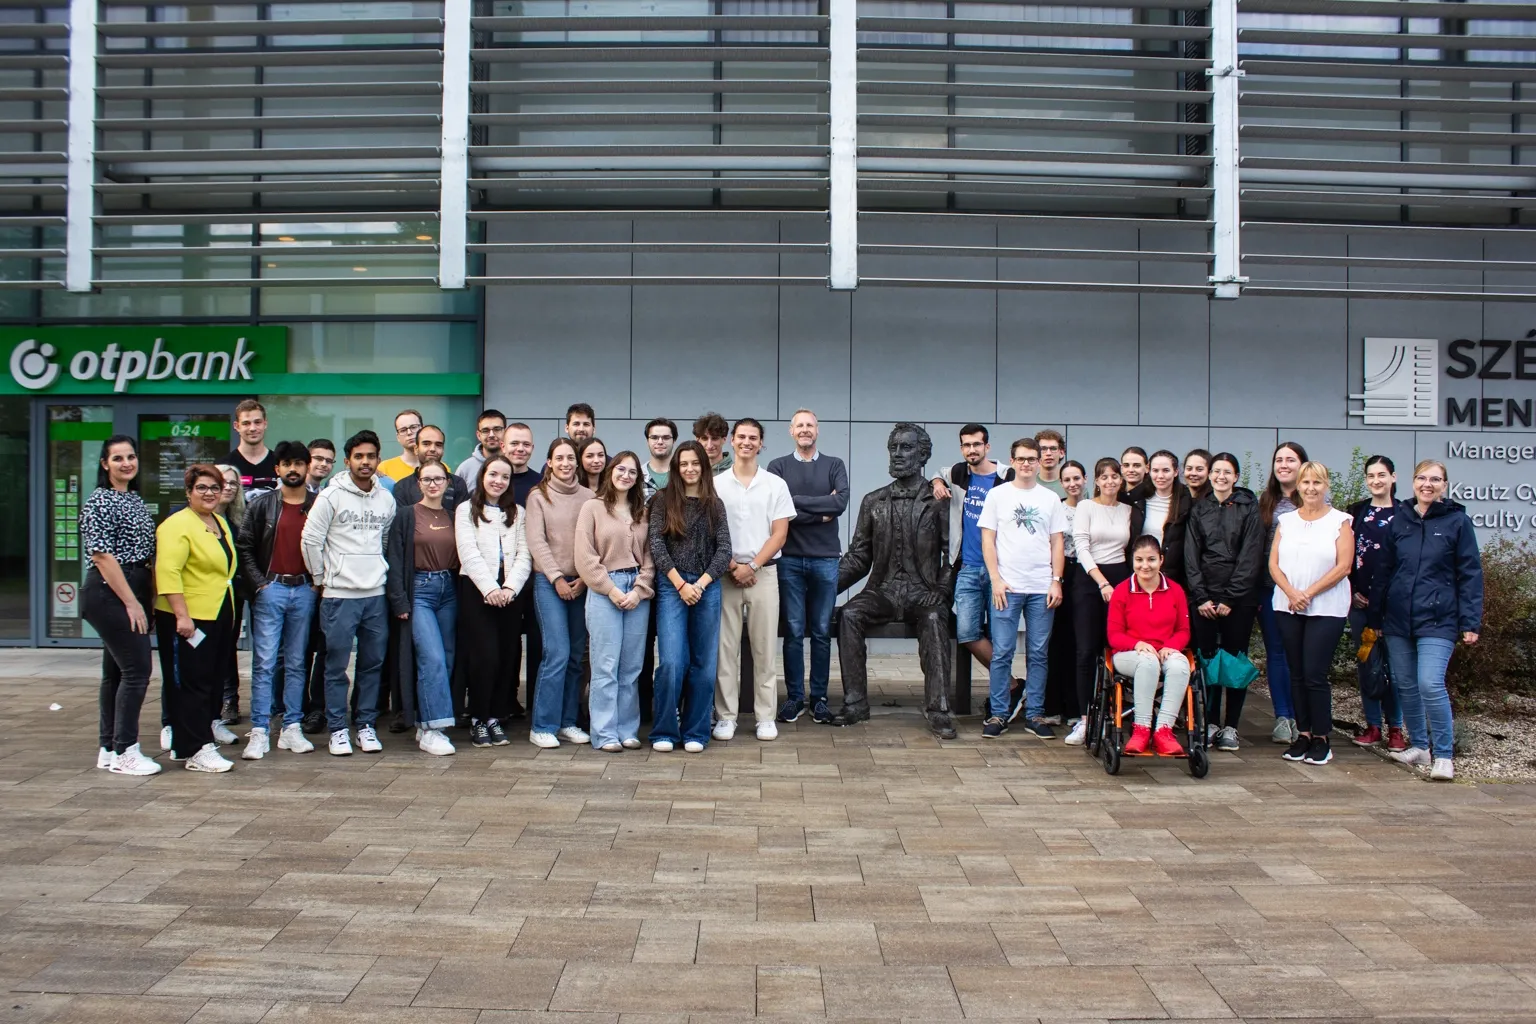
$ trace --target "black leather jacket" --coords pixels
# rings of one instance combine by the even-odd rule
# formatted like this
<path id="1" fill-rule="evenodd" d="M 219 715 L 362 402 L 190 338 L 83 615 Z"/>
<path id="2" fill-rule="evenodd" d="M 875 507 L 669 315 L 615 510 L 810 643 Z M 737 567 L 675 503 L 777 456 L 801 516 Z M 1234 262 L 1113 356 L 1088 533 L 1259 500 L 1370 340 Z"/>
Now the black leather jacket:
<path id="1" fill-rule="evenodd" d="M 419 503 L 422 497 L 422 492 L 417 471 L 395 483 L 392 493 L 399 507 L 405 507 Z M 447 484 L 444 490 L 443 507 L 451 513 L 459 502 L 470 500 L 471 492 L 467 484 L 455 474 L 449 471 Z"/>
<path id="2" fill-rule="evenodd" d="M 862 499 L 852 540 L 839 565 L 838 588 L 839 592 L 868 575 L 870 588 L 878 588 L 884 583 L 897 555 L 892 543 L 897 531 L 905 527 L 905 536 L 915 539 L 911 561 L 918 575 L 937 602 L 948 602 L 952 584 L 952 569 L 948 555 L 949 516 L 947 504 L 935 500 L 926 481 L 922 481 L 913 500 L 893 498 L 894 483 L 871 492 Z M 909 521 L 903 525 L 894 521 L 897 515 L 906 515 Z"/>
<path id="3" fill-rule="evenodd" d="M 271 562 L 273 545 L 282 502 L 281 490 L 264 492 L 250 500 L 236 538 L 239 572 L 247 595 L 253 595 L 267 583 L 266 576 Z M 316 500 L 316 494 L 307 490 L 301 507 L 306 516 Z"/>

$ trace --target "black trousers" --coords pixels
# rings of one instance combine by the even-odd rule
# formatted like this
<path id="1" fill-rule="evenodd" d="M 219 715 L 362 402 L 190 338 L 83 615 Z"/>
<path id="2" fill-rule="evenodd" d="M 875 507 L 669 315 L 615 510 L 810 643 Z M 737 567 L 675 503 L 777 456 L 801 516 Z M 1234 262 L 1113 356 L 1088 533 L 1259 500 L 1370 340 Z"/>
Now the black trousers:
<path id="1" fill-rule="evenodd" d="M 1075 645 L 1077 696 L 1081 708 L 1086 709 L 1091 703 L 1098 664 L 1107 644 L 1107 614 L 1108 604 L 1101 595 L 1097 583 L 1079 564 L 1075 569 L 1072 581 L 1073 595 L 1073 626 Z M 1117 585 L 1131 576 L 1131 566 L 1125 562 L 1113 563 L 1098 563 L 1097 568 L 1112 585 Z"/>
<path id="2" fill-rule="evenodd" d="M 517 703 L 517 695 L 522 672 L 522 661 L 525 647 L 528 667 L 524 703 L 530 714 L 533 707 L 539 666 L 542 659 L 542 638 L 533 600 L 534 586 L 531 577 L 511 605 L 516 611 L 519 624 L 514 640 L 511 671 L 511 693 L 514 710 Z M 647 706 L 642 704 L 643 713 Z M 526 646 L 522 639 L 526 636 Z"/>
<path id="3" fill-rule="evenodd" d="M 467 709 L 470 717 L 483 722 L 508 718 L 511 714 L 516 682 L 516 671 L 521 623 L 516 602 L 500 608 L 487 605 L 481 592 L 468 577 L 460 576 L 459 582 L 456 662 L 462 664 L 468 693 Z"/>
<path id="4" fill-rule="evenodd" d="M 102 675 L 99 696 L 99 747 L 121 753 L 138 741 L 139 719 L 152 667 L 151 634 L 134 632 L 126 608 L 93 565 L 87 572 L 81 594 L 82 616 L 101 637 L 103 646 Z M 146 565 L 122 566 L 124 578 L 147 616 L 153 616 L 153 583 L 151 569 Z"/>
<path id="5" fill-rule="evenodd" d="M 1076 637 L 1073 611 L 1077 600 L 1072 583 L 1077 562 L 1070 560 L 1066 564 L 1065 579 L 1062 589 L 1062 603 L 1056 610 L 1047 656 L 1048 661 L 1047 682 L 1044 700 L 1044 715 L 1049 716 L 1077 717 L 1084 713 L 1085 705 L 1081 705 L 1075 683 L 1076 673 Z"/>
<path id="6" fill-rule="evenodd" d="M 652 599 L 649 604 L 649 611 L 643 663 L 637 681 L 642 723 L 649 723 L 652 718 L 652 706 L 654 702 L 654 677 L 657 636 L 657 613 L 659 601 Z M 531 591 L 531 586 L 526 589 Z"/>
<path id="7" fill-rule="evenodd" d="M 243 599 L 237 596 L 233 604 L 233 634 L 226 654 L 222 690 L 222 699 L 226 702 L 232 702 L 238 707 L 239 699 L 238 645 L 241 627 L 245 619 L 247 604 Z"/>
<path id="8" fill-rule="evenodd" d="M 215 620 L 192 620 L 205 636 L 196 647 L 175 633 L 175 615 L 164 611 L 156 611 L 156 628 L 165 695 L 169 703 L 168 711 L 172 733 L 172 747 L 181 758 L 190 757 L 213 741 L 212 723 L 220 712 L 228 653 L 234 642 L 233 602 L 227 597 Z"/>
<path id="9" fill-rule="evenodd" d="M 1192 643 L 1198 654 L 1206 659 L 1212 657 L 1218 649 L 1237 655 L 1247 655 L 1257 614 L 1257 605 L 1233 607 L 1228 615 L 1208 620 L 1191 607 Z M 1238 728 L 1248 690 L 1209 685 L 1206 690 L 1207 722 L 1223 727 Z"/>
<path id="10" fill-rule="evenodd" d="M 1329 674 L 1334 654 L 1348 620 L 1341 616 L 1318 616 L 1278 612 L 1276 617 L 1291 674 L 1291 691 L 1298 732 L 1316 736 L 1327 736 L 1331 730 L 1331 686 Z"/>

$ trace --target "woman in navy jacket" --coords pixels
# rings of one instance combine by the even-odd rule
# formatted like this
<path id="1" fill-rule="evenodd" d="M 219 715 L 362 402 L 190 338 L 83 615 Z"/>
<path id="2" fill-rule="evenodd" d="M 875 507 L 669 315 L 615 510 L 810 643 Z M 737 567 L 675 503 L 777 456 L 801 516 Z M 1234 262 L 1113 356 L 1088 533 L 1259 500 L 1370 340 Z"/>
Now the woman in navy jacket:
<path id="1" fill-rule="evenodd" d="M 1374 577 L 1370 603 L 1371 623 L 1384 635 L 1395 690 L 1409 736 L 1410 748 L 1390 756 L 1404 764 L 1431 767 L 1430 779 L 1447 782 L 1453 778 L 1453 717 L 1444 676 L 1457 639 L 1466 644 L 1477 643 L 1483 608 L 1483 578 L 1474 527 L 1460 504 L 1445 498 L 1447 474 L 1443 463 L 1424 459 L 1415 468 L 1413 487 L 1415 501 L 1402 507 L 1386 532 L 1382 563 Z"/>

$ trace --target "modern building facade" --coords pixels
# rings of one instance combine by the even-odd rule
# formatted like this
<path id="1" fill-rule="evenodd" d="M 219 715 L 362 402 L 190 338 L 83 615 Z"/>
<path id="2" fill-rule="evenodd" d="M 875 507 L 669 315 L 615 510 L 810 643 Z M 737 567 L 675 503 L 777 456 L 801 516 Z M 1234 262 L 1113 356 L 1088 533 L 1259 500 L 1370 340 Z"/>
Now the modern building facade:
<path id="1" fill-rule="evenodd" d="M 542 449 L 570 401 L 593 403 L 609 451 L 642 447 L 641 424 L 657 414 L 686 423 L 705 409 L 769 420 L 770 454 L 788 449 L 787 420 L 802 405 L 819 412 L 826 449 L 848 458 L 858 493 L 884 482 L 884 436 L 897 418 L 927 423 L 946 464 L 963 421 L 993 423 L 997 445 L 1046 425 L 1065 430 L 1070 455 L 1085 462 L 1128 445 L 1250 453 L 1256 481 L 1277 439 L 1293 438 L 1339 469 L 1356 449 L 1442 459 L 1485 529 L 1528 532 L 1536 509 L 1536 131 L 1536 6 L 1418 0 L 1087 0 L 1068 6 L 928 0 L 448 0 L 149 5 L 103 0 L 25 0 L 0 6 L 0 345 L 9 361 L 0 389 L 0 643 L 88 642 L 73 596 L 82 569 L 72 521 L 104 435 L 134 433 L 146 447 L 146 490 L 168 505 L 178 464 L 229 450 L 232 404 L 250 394 L 268 404 L 272 439 L 346 436 L 410 406 L 447 428 L 451 455 L 466 455 L 482 402 L 532 424 Z"/>

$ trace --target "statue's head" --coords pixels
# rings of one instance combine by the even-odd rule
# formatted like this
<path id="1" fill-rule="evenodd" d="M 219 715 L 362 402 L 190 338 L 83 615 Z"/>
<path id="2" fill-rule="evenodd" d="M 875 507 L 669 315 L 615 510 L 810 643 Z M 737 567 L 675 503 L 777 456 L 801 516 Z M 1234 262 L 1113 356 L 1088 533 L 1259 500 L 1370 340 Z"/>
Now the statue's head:
<path id="1" fill-rule="evenodd" d="M 895 479 L 902 479 L 922 472 L 932 454 L 932 442 L 929 434 L 922 426 L 911 422 L 898 422 L 893 428 L 889 436 L 887 446 L 889 458 L 888 474 Z"/>

